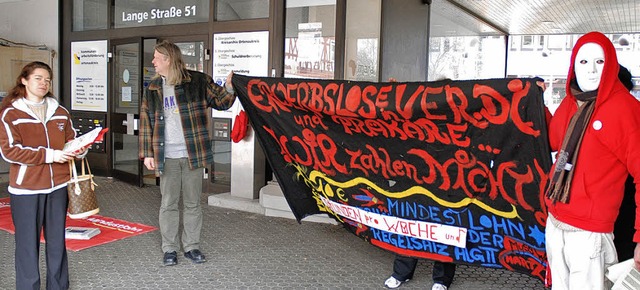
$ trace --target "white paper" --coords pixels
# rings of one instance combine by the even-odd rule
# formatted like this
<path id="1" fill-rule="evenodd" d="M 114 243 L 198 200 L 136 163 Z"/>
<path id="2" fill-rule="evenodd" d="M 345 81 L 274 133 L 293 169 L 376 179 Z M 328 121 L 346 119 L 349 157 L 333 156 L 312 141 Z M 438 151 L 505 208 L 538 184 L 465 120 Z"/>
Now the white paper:
<path id="1" fill-rule="evenodd" d="M 132 98 L 132 92 L 131 87 L 122 87 L 122 101 L 125 102 L 131 102 Z"/>
<path id="2" fill-rule="evenodd" d="M 66 143 L 62 151 L 69 152 L 74 152 L 83 148 L 93 143 L 98 136 L 99 136 L 100 132 L 103 128 L 101 127 L 97 127 L 89 132 Z"/>
<path id="3" fill-rule="evenodd" d="M 640 272 L 635 268 L 633 259 L 629 259 L 627 260 L 611 266 L 607 270 L 606 275 L 608 279 L 614 283 L 612 290 L 635 290 L 640 289 Z"/>

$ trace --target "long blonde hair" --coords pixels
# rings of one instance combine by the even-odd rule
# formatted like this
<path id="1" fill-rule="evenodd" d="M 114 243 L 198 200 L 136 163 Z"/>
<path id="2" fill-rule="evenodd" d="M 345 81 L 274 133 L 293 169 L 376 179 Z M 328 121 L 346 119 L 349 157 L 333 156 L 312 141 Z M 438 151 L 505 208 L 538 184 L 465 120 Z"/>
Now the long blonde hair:
<path id="1" fill-rule="evenodd" d="M 186 81 L 191 80 L 187 72 L 185 63 L 182 58 L 182 52 L 178 46 L 164 39 L 163 41 L 155 45 L 154 50 L 163 55 L 168 57 L 170 63 L 167 74 L 166 79 L 166 83 L 170 85 L 176 85 Z M 157 73 L 155 77 L 160 77 Z"/>

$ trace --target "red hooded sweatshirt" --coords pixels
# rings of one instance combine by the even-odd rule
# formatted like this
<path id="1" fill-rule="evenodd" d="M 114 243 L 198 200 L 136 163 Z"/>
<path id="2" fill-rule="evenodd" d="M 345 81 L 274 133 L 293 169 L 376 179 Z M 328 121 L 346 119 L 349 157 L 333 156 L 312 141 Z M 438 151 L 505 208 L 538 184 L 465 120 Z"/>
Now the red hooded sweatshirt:
<path id="1" fill-rule="evenodd" d="M 640 102 L 633 97 L 618 78 L 619 66 L 615 48 L 610 40 L 600 32 L 591 32 L 582 36 L 577 42 L 573 50 L 567 80 L 565 97 L 549 123 L 549 139 L 552 151 L 560 151 L 571 117 L 576 113 L 578 106 L 570 87 L 571 82 L 575 81 L 574 64 L 577 52 L 585 43 L 596 43 L 604 49 L 604 66 L 593 113 L 587 126 L 574 168 L 575 172 L 570 186 L 570 199 L 568 203 L 546 201 L 549 212 L 557 219 L 570 225 L 593 232 L 608 233 L 613 232 L 614 226 L 624 194 L 624 184 L 629 172 L 634 178 L 636 185 L 636 214 L 634 242 L 640 242 L 640 190 Z"/>

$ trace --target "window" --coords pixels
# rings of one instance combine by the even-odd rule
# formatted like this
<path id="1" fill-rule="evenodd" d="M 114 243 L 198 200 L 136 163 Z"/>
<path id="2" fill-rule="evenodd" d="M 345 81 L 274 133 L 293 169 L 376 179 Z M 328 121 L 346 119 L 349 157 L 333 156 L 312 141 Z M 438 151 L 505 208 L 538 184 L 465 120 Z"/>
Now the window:
<path id="1" fill-rule="evenodd" d="M 303 78 L 334 79 L 335 53 L 335 35 L 336 9 L 335 0 L 297 0 L 295 1 L 287 1 L 285 28 L 285 62 L 284 77 Z"/>
<path id="2" fill-rule="evenodd" d="M 108 16 L 109 0 L 73 0 L 73 10 L 72 31 L 83 31 L 107 29 L 108 27 Z"/>
<path id="3" fill-rule="evenodd" d="M 554 50 L 561 51 L 566 45 L 567 40 L 567 36 L 565 35 L 549 35 L 548 38 L 547 48 L 550 50 Z"/>
<path id="4" fill-rule="evenodd" d="M 535 45 L 538 50 L 542 50 L 544 48 L 545 40 L 545 36 L 541 35 L 536 39 L 538 39 L 538 43 L 535 44 Z"/>
<path id="5" fill-rule="evenodd" d="M 524 35 L 526 36 L 522 36 L 522 44 L 521 49 L 524 50 L 529 50 L 533 49 L 534 45 L 534 41 L 533 36 L 529 35 Z"/>
<path id="6" fill-rule="evenodd" d="M 219 21 L 242 20 L 248 19 L 269 18 L 269 0 L 217 0 L 216 5 L 216 20 Z"/>
<path id="7" fill-rule="evenodd" d="M 489 78 L 499 78 L 504 77 L 505 73 L 506 36 L 469 14 L 457 7 L 447 3 L 447 1 L 434 1 L 431 7 L 429 42 L 427 81 L 433 81 L 445 78 L 456 80 L 480 79 Z M 511 44 L 520 43 L 520 38 L 511 36 Z M 452 13 L 456 15 L 456 21 L 451 20 Z"/>
<path id="8" fill-rule="evenodd" d="M 508 38 L 510 38 L 510 50 L 514 51 L 519 49 L 521 45 L 522 37 L 520 36 L 512 35 Z"/>
<path id="9" fill-rule="evenodd" d="M 348 80 L 365 81 L 370 81 L 374 82 L 378 81 L 379 67 L 379 53 L 381 14 L 381 0 L 351 0 L 347 2 L 346 13 L 347 17 L 346 22 L 346 31 L 344 79 Z"/>

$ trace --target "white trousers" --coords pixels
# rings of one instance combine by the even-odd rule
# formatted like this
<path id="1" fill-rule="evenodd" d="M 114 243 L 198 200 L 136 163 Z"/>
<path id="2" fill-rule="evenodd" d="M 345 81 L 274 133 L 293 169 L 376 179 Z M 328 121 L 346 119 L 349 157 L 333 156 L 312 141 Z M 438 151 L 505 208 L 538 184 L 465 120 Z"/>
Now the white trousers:
<path id="1" fill-rule="evenodd" d="M 546 230 L 546 248 L 548 260 L 551 270 L 552 286 L 552 290 L 592 290 L 610 289 L 613 285 L 605 276 L 606 269 L 617 262 L 617 255 L 613 241 L 613 233 L 599 233 L 587 231 L 569 231 L 560 229 L 547 219 Z"/>

